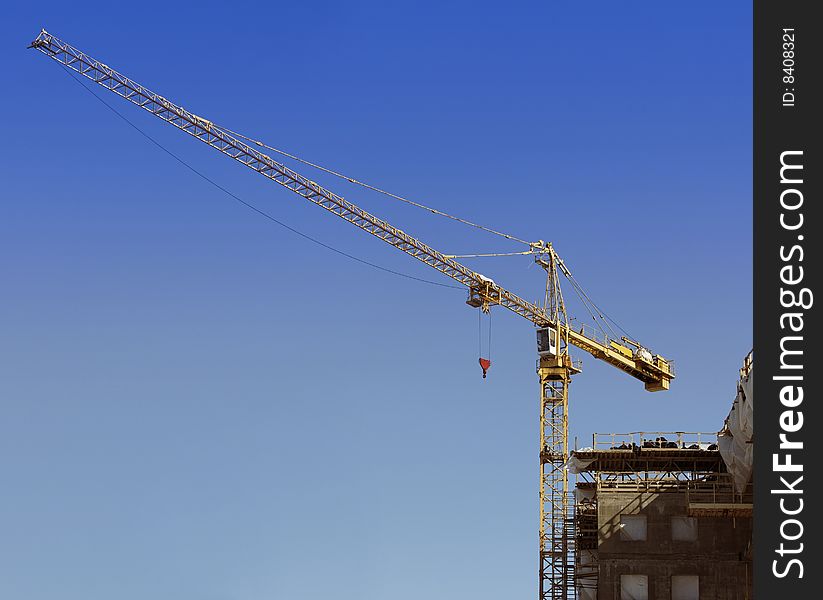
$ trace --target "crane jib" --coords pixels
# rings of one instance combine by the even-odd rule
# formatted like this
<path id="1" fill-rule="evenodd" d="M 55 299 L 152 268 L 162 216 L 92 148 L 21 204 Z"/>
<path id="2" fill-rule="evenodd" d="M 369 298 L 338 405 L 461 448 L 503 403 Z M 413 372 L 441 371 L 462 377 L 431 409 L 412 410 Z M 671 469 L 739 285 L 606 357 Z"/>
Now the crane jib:
<path id="1" fill-rule="evenodd" d="M 657 354 L 649 360 L 639 356 L 628 357 L 622 352 L 615 350 L 609 340 L 596 340 L 551 320 L 544 309 L 495 284 L 480 274 L 341 197 L 250 146 L 208 120 L 193 114 L 43 30 L 29 47 L 36 49 L 57 62 L 183 131 L 301 196 L 415 258 L 467 287 L 471 295 L 475 294 L 479 302 L 499 305 L 521 316 L 539 327 L 559 327 L 565 339 L 577 347 L 644 382 L 648 390 L 666 389 L 674 375 L 668 362 Z"/>

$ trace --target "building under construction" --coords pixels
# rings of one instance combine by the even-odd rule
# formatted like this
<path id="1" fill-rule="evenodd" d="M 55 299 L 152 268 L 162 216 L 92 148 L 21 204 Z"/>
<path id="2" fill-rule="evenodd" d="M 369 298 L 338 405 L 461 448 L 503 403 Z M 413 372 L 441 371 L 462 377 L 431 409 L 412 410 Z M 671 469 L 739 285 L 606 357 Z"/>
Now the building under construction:
<path id="1" fill-rule="evenodd" d="M 567 468 L 578 476 L 575 492 L 575 576 L 577 597 L 583 600 L 637 600 L 660 599 L 683 600 L 744 600 L 752 597 L 752 360 L 750 353 L 741 369 L 737 395 L 720 433 L 658 433 L 595 434 L 590 447 L 572 451 Z"/>

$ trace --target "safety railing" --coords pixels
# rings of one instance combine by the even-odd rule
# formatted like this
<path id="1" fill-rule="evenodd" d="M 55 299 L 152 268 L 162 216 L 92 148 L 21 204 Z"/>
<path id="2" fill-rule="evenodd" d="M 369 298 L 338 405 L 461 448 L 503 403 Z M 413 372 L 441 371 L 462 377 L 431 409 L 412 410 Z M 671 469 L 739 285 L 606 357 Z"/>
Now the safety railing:
<path id="1" fill-rule="evenodd" d="M 648 478 L 640 476 L 633 478 L 613 478 L 598 476 L 597 481 L 597 487 L 598 493 L 603 490 L 627 492 L 683 492 L 688 482 L 686 479 L 681 479 L 669 474 L 662 475 L 658 478 Z"/>
<path id="2" fill-rule="evenodd" d="M 578 372 L 582 371 L 583 365 L 583 361 L 580 359 L 571 359 L 571 365 L 572 369 L 578 371 Z M 535 360 L 535 369 L 536 371 L 540 369 L 541 363 L 540 358 Z"/>
<path id="3" fill-rule="evenodd" d="M 732 476 L 728 473 L 718 473 L 710 479 L 689 481 L 686 488 L 686 498 L 689 505 L 710 504 L 722 504 L 726 505 L 743 504 L 751 504 L 753 496 L 752 482 L 747 483 L 741 490 L 736 489 Z"/>
<path id="4" fill-rule="evenodd" d="M 605 346 L 609 346 L 611 339 L 602 329 L 593 324 L 580 321 L 574 318 L 569 318 L 569 328 Z"/>
<path id="5" fill-rule="evenodd" d="M 707 450 L 717 450 L 717 432 L 631 432 L 627 433 L 594 433 L 592 440 L 592 449 L 599 451 L 606 450 L 630 450 L 638 448 L 643 448 Z"/>
<path id="6" fill-rule="evenodd" d="M 606 347 L 609 347 L 614 338 L 610 336 L 597 325 L 580 321 L 574 318 L 569 318 L 569 328 L 574 331 L 588 338 L 597 342 Z M 652 364 L 657 367 L 663 369 L 667 369 L 672 376 L 676 376 L 675 361 L 668 359 L 663 359 L 665 364 L 662 363 L 658 356 L 654 355 L 651 360 Z M 622 345 L 622 340 L 616 339 L 614 341 Z"/>
<path id="7" fill-rule="evenodd" d="M 669 371 L 672 376 L 676 376 L 676 365 L 674 360 L 669 359 L 665 359 L 666 366 L 667 366 Z M 664 367 L 655 356 L 654 361 L 655 366 L 662 368 Z"/>

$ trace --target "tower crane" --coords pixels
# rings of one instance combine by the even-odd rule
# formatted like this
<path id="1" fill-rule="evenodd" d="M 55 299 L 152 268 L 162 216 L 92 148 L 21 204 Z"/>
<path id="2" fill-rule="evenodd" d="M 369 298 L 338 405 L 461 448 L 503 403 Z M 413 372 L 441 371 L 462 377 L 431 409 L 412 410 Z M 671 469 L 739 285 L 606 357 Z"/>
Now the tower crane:
<path id="1" fill-rule="evenodd" d="M 565 600 L 575 597 L 573 503 L 565 462 L 568 458 L 568 393 L 572 376 L 580 372 L 580 362 L 572 360 L 568 350 L 573 346 L 641 381 L 647 391 L 667 390 L 674 376 L 673 363 L 625 336 L 618 340 L 570 324 L 560 286 L 560 274 L 571 279 L 571 274 L 551 243 L 540 241 L 531 243 L 528 252 L 547 273 L 544 304 L 540 305 L 527 301 L 488 278 L 419 240 L 277 161 L 243 141 L 239 135 L 175 104 L 42 29 L 30 46 L 62 65 L 159 118 L 273 181 L 367 232 L 465 286 L 468 291 L 467 305 L 489 312 L 491 306 L 503 307 L 533 323 L 537 332 L 538 359 L 536 369 L 540 386 L 539 600 Z"/>

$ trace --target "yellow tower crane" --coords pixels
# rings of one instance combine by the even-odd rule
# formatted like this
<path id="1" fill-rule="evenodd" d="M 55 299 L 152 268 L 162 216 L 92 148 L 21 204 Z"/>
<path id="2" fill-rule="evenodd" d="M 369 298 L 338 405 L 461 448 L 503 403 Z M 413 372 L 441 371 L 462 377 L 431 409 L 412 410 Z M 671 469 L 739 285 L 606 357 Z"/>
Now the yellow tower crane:
<path id="1" fill-rule="evenodd" d="M 529 302 L 455 260 L 455 256 L 442 253 L 271 158 L 242 140 L 246 138 L 182 108 L 43 30 L 30 45 L 55 61 L 205 143 L 277 183 L 455 280 L 468 288 L 467 304 L 487 312 L 493 304 L 503 307 L 532 322 L 537 328 L 538 361 L 537 370 L 540 386 L 540 463 L 539 580 L 540 600 L 566 600 L 575 597 L 573 503 L 565 464 L 568 457 L 568 389 L 572 376 L 580 372 L 580 363 L 571 360 L 569 349 L 574 346 L 640 380 L 648 391 L 667 390 L 674 375 L 672 363 L 624 336 L 620 342 L 570 325 L 560 287 L 560 274 L 573 281 L 571 274 L 550 243 L 533 242 L 527 252 L 548 272 L 543 306 Z"/>

